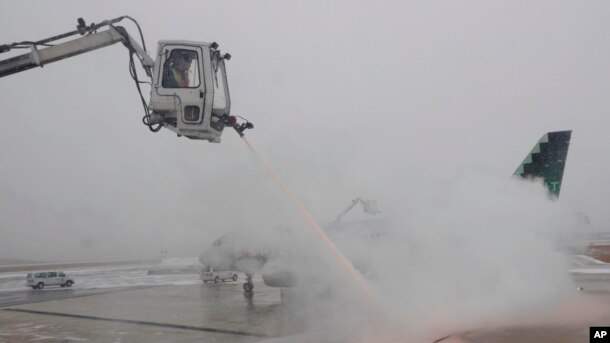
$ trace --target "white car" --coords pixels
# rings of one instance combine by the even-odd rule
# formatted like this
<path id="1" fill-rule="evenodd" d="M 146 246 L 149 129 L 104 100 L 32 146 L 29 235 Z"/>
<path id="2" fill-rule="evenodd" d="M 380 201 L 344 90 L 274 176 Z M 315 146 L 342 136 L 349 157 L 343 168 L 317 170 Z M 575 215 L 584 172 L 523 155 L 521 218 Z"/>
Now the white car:
<path id="1" fill-rule="evenodd" d="M 42 289 L 46 286 L 53 286 L 70 287 L 74 284 L 74 280 L 63 272 L 51 271 L 53 272 L 35 272 L 27 274 L 27 279 L 26 286 L 30 287 L 33 289 Z"/>
<path id="2" fill-rule="evenodd" d="M 218 283 L 222 281 L 237 281 L 238 277 L 237 273 L 233 271 L 215 271 L 211 269 L 206 268 L 201 270 L 200 275 L 201 280 L 205 283 L 209 282 L 213 282 Z"/>

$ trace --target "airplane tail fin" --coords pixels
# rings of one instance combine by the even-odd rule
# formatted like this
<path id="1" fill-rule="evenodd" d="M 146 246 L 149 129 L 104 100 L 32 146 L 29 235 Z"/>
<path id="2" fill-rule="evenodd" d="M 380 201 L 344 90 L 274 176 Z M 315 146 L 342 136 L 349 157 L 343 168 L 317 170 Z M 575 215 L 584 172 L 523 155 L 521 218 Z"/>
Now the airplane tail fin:
<path id="1" fill-rule="evenodd" d="M 517 169 L 514 174 L 524 178 L 542 178 L 550 194 L 554 198 L 558 198 L 560 193 L 563 174 L 568 152 L 571 135 L 571 130 L 565 131 L 549 132 L 543 135 L 541 138 Z"/>

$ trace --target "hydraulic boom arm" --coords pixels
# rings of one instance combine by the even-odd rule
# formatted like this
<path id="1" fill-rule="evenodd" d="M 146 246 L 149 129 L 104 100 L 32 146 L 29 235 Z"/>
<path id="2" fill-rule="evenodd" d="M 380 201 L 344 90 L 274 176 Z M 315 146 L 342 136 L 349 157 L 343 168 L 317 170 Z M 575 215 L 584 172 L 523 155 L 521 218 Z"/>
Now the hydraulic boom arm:
<path id="1" fill-rule="evenodd" d="M 355 198 L 350 204 L 347 208 L 338 215 L 334 222 L 337 223 L 341 221 L 344 216 L 356 206 L 359 202 L 363 207 L 364 212 L 368 214 L 377 214 L 381 212 L 377 209 L 377 204 L 375 200 L 364 200 L 360 198 Z"/>
<path id="2" fill-rule="evenodd" d="M 97 25 L 93 24 L 88 27 L 85 25 L 85 21 L 81 18 L 78 20 L 79 24 L 76 31 L 56 36 L 36 42 L 22 42 L 5 45 L 0 46 L 0 53 L 8 51 L 14 48 L 30 47 L 31 52 L 0 61 L 0 77 L 2 77 L 37 67 L 42 67 L 46 64 L 105 47 L 122 41 L 129 49 L 136 53 L 142 64 L 148 76 L 152 77 L 152 69 L 154 66 L 154 61 L 146 52 L 143 48 L 139 46 L 123 27 L 116 27 L 112 25 L 126 17 L 120 17 L 112 20 L 105 21 Z M 69 37 L 76 34 L 86 35 L 82 37 L 55 45 L 49 46 L 50 42 Z M 109 26 L 107 30 L 99 32 L 96 30 L 105 26 Z M 45 46 L 40 50 L 38 46 Z"/>

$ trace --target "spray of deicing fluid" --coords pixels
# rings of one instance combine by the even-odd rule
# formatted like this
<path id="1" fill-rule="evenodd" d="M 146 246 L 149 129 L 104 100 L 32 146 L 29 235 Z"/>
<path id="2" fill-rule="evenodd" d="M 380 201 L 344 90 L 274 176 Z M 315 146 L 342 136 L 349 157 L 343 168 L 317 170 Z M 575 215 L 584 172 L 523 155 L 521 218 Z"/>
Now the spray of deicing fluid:
<path id="1" fill-rule="evenodd" d="M 304 218 L 309 226 L 316 234 L 349 277 L 357 286 L 362 295 L 368 302 L 370 313 L 368 324 L 370 328 L 374 328 L 374 334 L 361 336 L 358 341 L 366 342 L 370 341 L 381 342 L 392 342 L 401 341 L 408 336 L 409 329 L 400 323 L 389 317 L 387 312 L 381 304 L 375 293 L 371 290 L 361 274 L 356 271 L 352 265 L 338 248 L 321 228 L 312 216 L 303 206 L 293 193 L 288 188 L 281 177 L 277 174 L 271 166 L 258 152 L 244 135 L 241 136 L 243 140 L 255 157 L 285 192 L 288 196 L 292 204 Z M 449 335 L 433 341 L 438 342 L 454 336 Z"/>
<path id="2" fill-rule="evenodd" d="M 257 151 L 246 137 L 242 136 L 243 140 L 256 158 L 285 192 L 294 206 L 304 218 L 309 226 L 317 235 L 340 265 L 358 287 L 365 297 L 373 304 L 378 305 L 376 297 L 363 278 L 353 267 L 352 265 L 337 247 L 320 227 L 312 216 L 303 206 L 293 193 L 291 192 L 282 179 L 273 169 L 270 165 Z"/>

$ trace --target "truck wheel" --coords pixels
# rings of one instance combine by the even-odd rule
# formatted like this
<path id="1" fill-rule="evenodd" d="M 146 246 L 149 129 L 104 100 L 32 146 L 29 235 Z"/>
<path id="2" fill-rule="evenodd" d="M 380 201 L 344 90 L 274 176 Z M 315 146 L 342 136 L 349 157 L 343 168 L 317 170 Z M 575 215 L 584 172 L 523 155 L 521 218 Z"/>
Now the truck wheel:
<path id="1" fill-rule="evenodd" d="M 44 283 L 40 282 L 39 282 L 36 287 L 39 289 L 43 289 L 44 287 Z"/>
<path id="2" fill-rule="evenodd" d="M 232 279 L 234 282 L 238 280 L 238 278 L 237 274 L 234 274 L 232 278 Z"/>
<path id="3" fill-rule="evenodd" d="M 68 280 L 65 285 L 68 287 L 71 287 L 73 283 L 71 280 Z"/>
<path id="4" fill-rule="evenodd" d="M 215 283 L 219 283 L 221 281 L 219 277 L 220 276 L 216 276 L 214 280 Z"/>

